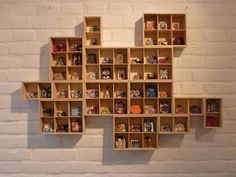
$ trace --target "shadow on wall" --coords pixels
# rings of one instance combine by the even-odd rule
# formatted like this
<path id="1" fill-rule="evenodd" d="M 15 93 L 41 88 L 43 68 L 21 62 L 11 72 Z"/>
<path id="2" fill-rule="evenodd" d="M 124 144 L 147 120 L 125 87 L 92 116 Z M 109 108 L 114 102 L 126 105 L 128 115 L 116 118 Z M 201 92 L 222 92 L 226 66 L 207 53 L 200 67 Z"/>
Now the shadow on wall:
<path id="1" fill-rule="evenodd" d="M 142 18 L 141 18 L 135 22 L 135 28 L 134 33 L 135 31 L 134 38 L 134 43 L 136 47 L 139 46 L 143 46 L 142 42 L 144 41 L 142 41 L 143 39 L 142 40 L 143 36 L 142 27 L 143 29 L 142 24 Z"/>

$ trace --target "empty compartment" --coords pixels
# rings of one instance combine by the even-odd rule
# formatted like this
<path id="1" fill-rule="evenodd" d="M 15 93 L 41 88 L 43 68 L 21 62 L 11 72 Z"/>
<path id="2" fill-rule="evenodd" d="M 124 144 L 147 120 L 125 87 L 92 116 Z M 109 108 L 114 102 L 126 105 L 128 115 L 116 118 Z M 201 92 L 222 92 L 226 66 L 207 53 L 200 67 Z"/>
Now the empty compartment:
<path id="1" fill-rule="evenodd" d="M 195 99 L 189 99 L 189 110 L 190 114 L 202 114 L 203 112 L 203 99 L 199 98 L 199 99 L 197 98 Z"/>
<path id="2" fill-rule="evenodd" d="M 109 80 L 113 79 L 113 66 L 108 66 L 100 65 L 100 75 L 101 75 L 100 79 L 105 80 Z"/>
<path id="3" fill-rule="evenodd" d="M 142 132 L 143 126 L 142 128 L 143 122 L 142 121 L 142 117 L 130 117 L 129 120 L 129 132 Z"/>
<path id="4" fill-rule="evenodd" d="M 114 147 L 117 149 L 121 149 L 128 148 L 128 134 L 126 133 L 115 133 L 115 138 Z"/>
<path id="5" fill-rule="evenodd" d="M 114 69 L 115 79 L 118 80 L 124 80 L 128 79 L 127 72 L 127 66 L 121 65 L 115 65 Z"/>
<path id="6" fill-rule="evenodd" d="M 172 36 L 173 37 L 172 40 L 172 45 L 186 45 L 186 35 L 185 31 L 173 31 Z"/>
<path id="7" fill-rule="evenodd" d="M 109 64 L 113 64 L 113 49 L 112 48 L 108 49 L 103 48 L 105 49 L 100 49 L 100 64 L 105 64 L 103 65 Z"/>
<path id="8" fill-rule="evenodd" d="M 55 67 L 51 68 L 51 80 L 66 80 L 67 78 L 66 67 Z"/>
<path id="9" fill-rule="evenodd" d="M 133 98 L 142 98 L 143 97 L 144 89 L 144 84 L 142 83 L 131 83 L 130 86 L 130 97 Z"/>
<path id="10" fill-rule="evenodd" d="M 101 36 L 99 32 L 87 32 L 86 35 L 86 46 L 96 46 L 101 45 L 101 41 L 100 36 Z"/>
<path id="11" fill-rule="evenodd" d="M 130 113 L 133 114 L 142 114 L 143 112 L 143 99 L 131 99 L 130 106 Z"/>
<path id="12" fill-rule="evenodd" d="M 144 114 L 155 114 L 159 111 L 157 111 L 158 109 L 157 108 L 157 104 L 158 100 L 156 99 L 145 99 L 144 102 L 145 100 L 144 105 Z"/>
<path id="13" fill-rule="evenodd" d="M 156 64 L 158 63 L 157 58 L 158 54 L 157 56 L 157 49 L 149 48 L 145 48 L 144 51 L 144 64 L 150 64 L 154 65 L 152 64 Z"/>
<path id="14" fill-rule="evenodd" d="M 167 14 L 161 14 L 159 15 L 158 16 L 158 30 L 170 30 L 171 28 L 171 15 Z"/>
<path id="15" fill-rule="evenodd" d="M 123 48 L 125 49 L 119 48 L 118 49 L 114 49 L 114 63 L 117 64 L 122 65 L 120 64 L 125 64 L 129 63 L 127 61 L 128 56 L 126 55 L 128 54 L 127 49 Z"/>
<path id="16" fill-rule="evenodd" d="M 134 64 L 136 65 L 131 65 L 130 78 L 130 80 L 140 80 L 144 79 L 143 65 L 138 65 Z"/>
<path id="17" fill-rule="evenodd" d="M 113 114 L 113 100 L 111 99 L 104 99 L 100 100 L 100 114 Z"/>
<path id="18" fill-rule="evenodd" d="M 86 64 L 99 64 L 99 49 L 86 49 Z"/>
<path id="19" fill-rule="evenodd" d="M 87 111 L 86 109 L 86 114 L 91 114 L 89 115 L 95 114 L 99 114 L 99 99 L 87 99 L 86 101 L 86 105 Z"/>
<path id="20" fill-rule="evenodd" d="M 89 80 L 95 80 L 99 79 L 99 65 L 87 65 L 86 68 L 86 79 Z"/>
<path id="21" fill-rule="evenodd" d="M 100 98 L 107 98 L 105 99 L 109 98 L 113 98 L 113 84 L 107 83 L 101 83 L 100 86 Z"/>
<path id="22" fill-rule="evenodd" d="M 147 30 L 156 30 L 157 28 L 157 15 L 155 14 L 144 14 L 144 29 Z"/>
<path id="23" fill-rule="evenodd" d="M 173 131 L 173 118 L 171 117 L 160 117 L 160 133 L 174 132 Z"/>
<path id="24" fill-rule="evenodd" d="M 154 132 L 153 134 L 151 133 L 147 133 L 149 134 L 145 133 L 143 136 L 143 148 L 156 148 L 157 146 L 157 136 Z"/>
<path id="25" fill-rule="evenodd" d="M 171 98 L 172 96 L 172 83 L 171 82 L 169 83 L 159 83 L 159 87 L 158 96 L 160 98 Z"/>
<path id="26" fill-rule="evenodd" d="M 55 104 L 55 116 L 58 117 L 67 117 L 68 115 L 68 102 L 64 101 L 56 101 Z"/>
<path id="27" fill-rule="evenodd" d="M 129 134 L 129 141 L 130 139 L 129 146 L 131 148 L 142 148 L 143 146 L 142 138 L 142 134 L 140 133 L 131 133 L 133 134 Z"/>
<path id="28" fill-rule="evenodd" d="M 67 92 L 69 91 L 68 84 L 64 83 L 55 83 L 54 86 L 54 94 L 53 98 L 61 98 L 65 99 L 63 98 L 68 98 L 69 93 Z"/>
<path id="29" fill-rule="evenodd" d="M 69 98 L 75 99 L 82 98 L 83 94 L 83 87 L 82 83 L 70 83 L 69 86 Z"/>
<path id="30" fill-rule="evenodd" d="M 114 102 L 114 113 L 117 114 L 127 114 L 127 100 L 125 99 L 115 99 Z"/>
<path id="31" fill-rule="evenodd" d="M 69 129 L 70 133 L 82 133 L 83 131 L 83 121 L 81 117 L 70 117 L 69 120 L 70 124 L 69 125 Z"/>
<path id="32" fill-rule="evenodd" d="M 41 117 L 40 120 L 40 131 L 43 133 L 54 133 L 54 118 L 49 118 Z"/>
<path id="33" fill-rule="evenodd" d="M 149 133 L 147 132 L 152 133 L 157 132 L 157 117 L 144 117 L 143 120 L 143 132 Z"/>
<path id="34" fill-rule="evenodd" d="M 57 117 L 56 119 L 55 117 L 56 122 L 56 126 L 55 129 L 56 127 L 56 132 L 61 133 L 65 133 L 69 132 L 69 119 L 67 118 L 61 117 Z"/>
<path id="35" fill-rule="evenodd" d="M 189 131 L 189 118 L 187 117 L 174 117 L 174 132 L 178 132 L 182 133 L 180 132 L 185 132 Z"/>
<path id="36" fill-rule="evenodd" d="M 66 53 L 52 53 L 51 58 L 52 56 L 51 65 L 51 66 L 55 66 L 59 67 L 62 66 L 66 66 L 67 62 Z"/>
<path id="37" fill-rule="evenodd" d="M 190 101 L 186 98 L 175 98 L 175 113 L 180 114 L 188 114 L 189 102 Z"/>
<path id="38" fill-rule="evenodd" d="M 172 48 L 161 48 L 157 50 L 159 51 L 158 55 L 158 64 L 161 65 L 171 65 L 172 63 Z"/>
<path id="39" fill-rule="evenodd" d="M 122 99 L 120 98 L 126 99 L 127 97 L 127 90 L 128 86 L 127 83 L 115 83 L 114 86 L 114 97 L 117 98 Z"/>
<path id="40" fill-rule="evenodd" d="M 145 69 L 144 67 L 145 71 L 144 72 L 144 76 L 146 80 L 150 80 L 157 79 L 158 78 L 157 65 L 145 65 Z"/>
<path id="41" fill-rule="evenodd" d="M 82 117 L 83 113 L 83 105 L 82 107 L 83 102 L 81 101 L 70 101 L 69 104 L 69 114 L 70 112 L 69 116 L 72 117 Z"/>
<path id="42" fill-rule="evenodd" d="M 159 31 L 158 38 L 158 45 L 171 45 L 172 44 L 171 35 L 171 31 Z"/>
<path id="43" fill-rule="evenodd" d="M 23 95 L 25 99 L 38 99 L 38 84 L 36 83 L 24 83 L 23 86 Z"/>
<path id="44" fill-rule="evenodd" d="M 40 101 L 40 117 L 53 117 L 54 115 L 54 102 L 52 101 Z"/>
<path id="45" fill-rule="evenodd" d="M 172 30 L 184 30 L 186 27 L 185 18 L 185 14 L 172 14 Z"/>
<path id="46" fill-rule="evenodd" d="M 43 99 L 48 98 L 52 98 L 52 90 L 51 83 L 39 83 L 39 98 L 45 98 Z"/>
<path id="47" fill-rule="evenodd" d="M 159 78 L 160 79 L 167 80 L 168 79 L 172 79 L 172 67 L 170 66 L 165 66 L 161 65 L 163 66 L 159 66 L 159 76 L 158 74 Z"/>
<path id="48" fill-rule="evenodd" d="M 115 132 L 128 132 L 128 118 L 126 117 L 115 117 Z"/>
<path id="49" fill-rule="evenodd" d="M 72 37 L 67 39 L 68 43 L 68 48 L 69 46 L 68 51 L 73 52 L 82 52 L 82 37 L 77 38 L 79 37 Z"/>
<path id="50" fill-rule="evenodd" d="M 56 38 L 51 38 L 51 44 L 52 42 L 51 48 L 51 52 L 66 52 L 66 47 L 67 49 L 66 42 L 66 38 L 54 37 Z"/>
<path id="51" fill-rule="evenodd" d="M 159 113 L 163 114 L 167 114 L 172 112 L 172 111 L 171 107 L 172 109 L 171 99 L 159 99 Z"/>

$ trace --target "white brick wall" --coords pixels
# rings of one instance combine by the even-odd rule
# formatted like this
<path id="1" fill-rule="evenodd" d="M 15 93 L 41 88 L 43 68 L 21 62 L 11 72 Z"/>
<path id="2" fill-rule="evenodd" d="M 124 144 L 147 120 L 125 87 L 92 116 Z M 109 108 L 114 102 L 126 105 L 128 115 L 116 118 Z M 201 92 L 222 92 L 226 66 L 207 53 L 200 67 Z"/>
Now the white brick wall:
<path id="1" fill-rule="evenodd" d="M 235 0 L 130 0 L 125 1 L 111 0 L 65 0 L 55 1 L 38 0 L 32 1 L 26 0 L 18 1 L 0 0 L 0 177 L 65 177 L 83 176 L 88 177 L 219 177 L 235 177 L 236 171 L 236 82 L 236 27 L 235 14 L 236 4 Z M 103 36 L 103 44 L 107 46 L 134 46 L 135 42 L 141 39 L 137 32 L 141 31 L 140 20 L 142 14 L 147 12 L 162 13 L 187 13 L 188 23 L 188 46 L 181 55 L 174 58 L 174 87 L 176 96 L 212 96 L 223 97 L 224 106 L 223 117 L 223 128 L 216 130 L 206 130 L 201 128 L 202 120 L 198 118 L 192 120 L 190 133 L 183 136 L 160 136 L 160 148 L 154 152 L 118 152 L 112 150 L 112 119 L 88 119 L 86 135 L 82 136 L 46 136 L 38 134 L 38 104 L 21 100 L 21 81 L 47 79 L 48 55 L 48 40 L 50 36 L 71 36 L 82 33 L 77 31 L 82 22 L 83 16 L 92 15 L 102 15 L 104 31 Z"/>

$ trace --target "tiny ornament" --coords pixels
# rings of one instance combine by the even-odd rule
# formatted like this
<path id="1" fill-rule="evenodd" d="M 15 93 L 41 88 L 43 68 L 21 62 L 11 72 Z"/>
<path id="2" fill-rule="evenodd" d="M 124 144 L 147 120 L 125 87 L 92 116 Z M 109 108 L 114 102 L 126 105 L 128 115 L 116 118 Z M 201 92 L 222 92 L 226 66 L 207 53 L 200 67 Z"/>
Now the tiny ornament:
<path id="1" fill-rule="evenodd" d="M 175 112 L 179 114 L 183 114 L 184 112 L 184 106 L 182 105 L 176 105 L 175 110 Z"/>
<path id="2" fill-rule="evenodd" d="M 67 98 L 67 91 L 63 89 L 59 91 L 58 94 L 58 98 Z"/>
<path id="3" fill-rule="evenodd" d="M 159 21 L 158 25 L 159 23 L 159 29 L 163 30 L 167 30 L 168 28 L 167 22 L 165 21 Z"/>
<path id="4" fill-rule="evenodd" d="M 117 53 L 116 58 L 117 65 L 118 64 L 123 64 L 124 62 L 124 54 L 122 53 Z"/>
<path id="5" fill-rule="evenodd" d="M 126 148 L 126 139 L 122 136 L 118 136 L 116 139 L 116 148 Z"/>
<path id="6" fill-rule="evenodd" d="M 34 91 L 28 91 L 27 94 L 27 98 L 37 98 L 38 97 L 38 93 Z"/>
<path id="7" fill-rule="evenodd" d="M 116 132 L 126 132 L 126 127 L 124 123 L 120 123 L 116 124 Z"/>
<path id="8" fill-rule="evenodd" d="M 53 123 L 43 123 L 42 130 L 42 132 L 48 132 L 46 133 L 54 132 L 54 127 Z"/>
<path id="9" fill-rule="evenodd" d="M 80 75 L 79 72 L 73 72 L 71 75 L 71 80 L 79 80 L 80 79 Z"/>
<path id="10" fill-rule="evenodd" d="M 96 80 L 96 73 L 94 72 L 89 72 L 88 75 L 88 79 L 91 80 Z"/>
<path id="11" fill-rule="evenodd" d="M 82 122 L 80 120 L 76 119 L 72 119 L 71 122 L 71 132 L 82 132 Z"/>
<path id="12" fill-rule="evenodd" d="M 168 79 L 168 70 L 166 69 L 161 69 L 160 72 L 160 79 Z"/>
<path id="13" fill-rule="evenodd" d="M 154 132 L 154 125 L 153 120 L 145 120 L 144 125 L 144 132 Z"/>
<path id="14" fill-rule="evenodd" d="M 80 65 L 81 65 L 81 56 L 79 55 L 74 55 L 73 58 L 73 65 L 77 66 Z"/>
<path id="15" fill-rule="evenodd" d="M 178 123 L 174 125 L 174 131 L 177 132 L 185 132 L 185 125 L 181 123 Z"/>
<path id="16" fill-rule="evenodd" d="M 152 143 L 150 137 L 146 136 L 144 139 L 144 147 L 147 148 L 151 148 L 152 147 Z"/>
<path id="17" fill-rule="evenodd" d="M 107 87 L 104 94 L 104 98 L 110 98 L 111 97 L 110 94 L 109 88 Z"/>
<path id="18" fill-rule="evenodd" d="M 106 68 L 102 69 L 102 79 L 111 79 L 111 69 L 109 68 Z"/>
<path id="19" fill-rule="evenodd" d="M 59 57 L 56 62 L 57 67 L 58 66 L 62 66 L 66 65 L 64 57 Z"/>

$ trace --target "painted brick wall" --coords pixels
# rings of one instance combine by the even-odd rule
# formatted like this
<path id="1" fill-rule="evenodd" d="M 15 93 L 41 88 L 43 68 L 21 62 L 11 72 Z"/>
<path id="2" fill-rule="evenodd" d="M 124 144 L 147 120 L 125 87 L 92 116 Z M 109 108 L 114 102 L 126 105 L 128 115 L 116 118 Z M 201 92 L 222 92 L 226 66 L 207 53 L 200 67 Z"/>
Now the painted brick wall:
<path id="1" fill-rule="evenodd" d="M 92 177 L 203 177 L 236 177 L 236 59 L 236 0 L 230 0 L 114 0 L 23 0 L 19 1 L 9 0 L 0 0 L 0 177 L 13 177 L 17 176 L 24 177 L 34 176 L 65 177 L 79 176 Z M 197 118 L 192 120 L 190 133 L 183 136 L 165 136 L 160 138 L 160 148 L 154 152 L 117 152 L 112 150 L 112 120 L 107 118 L 101 119 L 88 119 L 86 135 L 82 137 L 72 136 L 43 136 L 38 134 L 38 117 L 37 103 L 21 100 L 21 87 L 22 81 L 41 80 L 48 80 L 48 37 L 53 36 L 68 36 L 81 35 L 83 16 L 88 15 L 100 15 L 103 19 L 103 45 L 108 46 L 128 46 L 141 45 L 141 17 L 144 12 L 167 13 L 187 13 L 188 23 L 188 46 L 179 57 L 177 52 L 174 61 L 174 82 L 175 96 L 216 96 L 223 97 L 223 128 L 215 130 L 205 130 L 201 128 L 202 120 Z"/>

